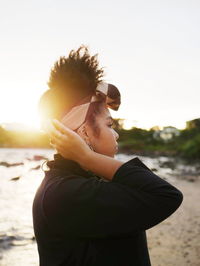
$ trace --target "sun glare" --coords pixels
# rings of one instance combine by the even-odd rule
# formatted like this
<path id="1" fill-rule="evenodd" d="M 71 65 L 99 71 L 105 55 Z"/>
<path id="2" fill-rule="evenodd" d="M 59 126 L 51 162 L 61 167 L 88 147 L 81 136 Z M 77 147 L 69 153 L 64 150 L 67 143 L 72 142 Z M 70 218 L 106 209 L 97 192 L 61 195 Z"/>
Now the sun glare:
<path id="1" fill-rule="evenodd" d="M 137 125 L 137 121 L 135 120 L 125 119 L 123 124 L 123 128 L 127 130 L 131 129 L 132 127 L 136 127 Z"/>
<path id="2" fill-rule="evenodd" d="M 12 111 L 10 113 L 6 113 L 1 119 L 0 124 L 1 124 L 6 128 L 9 124 L 12 129 L 23 130 L 27 129 L 28 130 L 40 130 L 40 119 L 36 112 L 29 110 L 26 111 L 28 112 L 24 112 L 23 110 L 18 109 L 14 114 Z"/>

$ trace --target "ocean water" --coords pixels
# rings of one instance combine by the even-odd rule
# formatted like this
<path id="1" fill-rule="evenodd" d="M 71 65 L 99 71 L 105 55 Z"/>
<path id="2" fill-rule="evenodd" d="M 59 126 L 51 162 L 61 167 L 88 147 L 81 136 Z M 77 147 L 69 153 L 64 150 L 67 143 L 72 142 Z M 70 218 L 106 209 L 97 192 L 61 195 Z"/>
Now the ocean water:
<path id="1" fill-rule="evenodd" d="M 0 266 L 20 266 L 39 265 L 39 261 L 36 242 L 35 243 L 32 221 L 32 204 L 35 193 L 44 176 L 41 166 L 45 161 L 44 157 L 49 159 L 53 159 L 53 155 L 56 151 L 52 149 L 14 149 L 0 148 L 0 209 L 1 213 L 0 218 Z M 168 160 L 166 157 L 152 158 L 138 156 L 149 168 L 153 169 L 161 176 L 173 183 L 173 175 L 174 171 L 169 167 L 160 168 L 160 162 L 164 162 Z M 118 154 L 115 158 L 125 162 L 135 157 L 135 155 L 130 155 Z M 42 156 L 41 160 L 33 156 Z M 20 165 L 9 165 L 18 163 Z"/>

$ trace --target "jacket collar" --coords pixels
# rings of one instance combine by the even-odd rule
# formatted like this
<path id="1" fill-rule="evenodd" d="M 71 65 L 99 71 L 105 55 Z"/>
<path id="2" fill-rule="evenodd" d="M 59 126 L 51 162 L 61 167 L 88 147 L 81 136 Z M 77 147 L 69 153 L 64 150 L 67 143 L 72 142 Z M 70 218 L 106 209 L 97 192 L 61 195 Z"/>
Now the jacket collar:
<path id="1" fill-rule="evenodd" d="M 49 170 L 44 172 L 48 172 L 52 170 L 56 170 L 56 171 L 68 174 L 73 174 L 80 175 L 86 177 L 88 177 L 95 176 L 93 172 L 84 170 L 76 161 L 71 160 L 64 158 L 61 154 L 57 153 L 58 154 L 54 154 L 54 159 L 50 161 L 47 162 L 47 166 L 49 167 Z"/>

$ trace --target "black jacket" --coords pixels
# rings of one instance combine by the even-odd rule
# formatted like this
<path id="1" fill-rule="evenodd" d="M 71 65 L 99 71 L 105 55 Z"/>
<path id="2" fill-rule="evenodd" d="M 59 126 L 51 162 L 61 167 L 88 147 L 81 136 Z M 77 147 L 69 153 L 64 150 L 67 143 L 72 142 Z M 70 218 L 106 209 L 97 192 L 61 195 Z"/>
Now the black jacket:
<path id="1" fill-rule="evenodd" d="M 149 229 L 162 221 L 172 214 L 181 204 L 183 197 L 182 193 L 176 188 L 156 175 L 137 157 L 121 165 L 114 175 L 112 181 L 108 181 L 104 180 L 90 172 L 85 171 L 76 162 L 64 159 L 60 154 L 55 154 L 51 169 L 45 172 L 45 176 L 36 193 L 33 204 L 33 218 L 34 230 L 39 252 L 40 266 L 150 266 L 150 261 L 147 246 L 145 230 Z"/>

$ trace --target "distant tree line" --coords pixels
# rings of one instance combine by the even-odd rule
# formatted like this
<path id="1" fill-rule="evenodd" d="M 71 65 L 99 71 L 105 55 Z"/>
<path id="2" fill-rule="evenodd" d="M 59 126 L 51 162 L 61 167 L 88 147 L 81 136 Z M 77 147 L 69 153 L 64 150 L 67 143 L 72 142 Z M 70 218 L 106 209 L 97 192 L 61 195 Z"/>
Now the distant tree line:
<path id="1" fill-rule="evenodd" d="M 3 147 L 8 148 L 50 148 L 48 135 L 43 133 L 39 131 L 22 131 L 16 130 L 18 131 L 11 130 L 7 130 L 0 126 L 0 147 L 3 148 Z"/>
<path id="2" fill-rule="evenodd" d="M 178 156 L 183 157 L 189 159 L 200 159 L 200 118 L 189 121 L 186 122 L 186 128 L 182 130 L 175 129 L 180 132 L 178 134 L 174 134 L 170 139 L 166 139 L 162 138 L 162 134 L 158 135 L 159 129 L 158 127 L 153 127 L 149 130 L 133 127 L 128 130 L 124 129 L 124 119 L 114 119 L 114 123 L 113 127 L 119 134 L 119 152 L 151 156 L 165 155 L 168 156 Z M 7 130 L 0 126 L 0 147 L 27 148 L 51 148 L 48 135 L 40 131 L 13 131 Z"/>
<path id="3" fill-rule="evenodd" d="M 175 129 L 180 132 L 179 134 L 175 134 L 169 139 L 164 139 L 160 137 L 155 137 L 156 135 L 155 133 L 159 131 L 159 127 L 153 127 L 149 130 L 133 127 L 127 131 L 123 127 L 124 119 L 115 119 L 114 124 L 114 128 L 120 134 L 119 143 L 121 152 L 133 153 L 143 155 L 148 155 L 152 156 L 155 155 L 178 156 L 189 159 L 200 159 L 200 118 L 189 121 L 186 122 L 186 128 L 182 130 Z"/>

